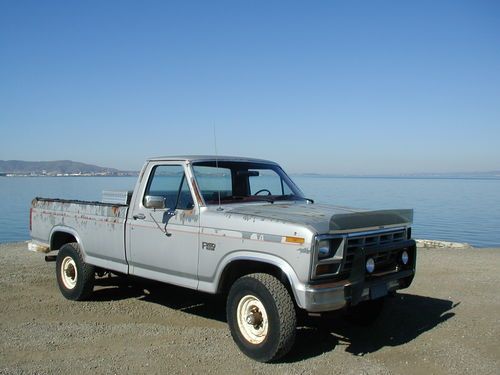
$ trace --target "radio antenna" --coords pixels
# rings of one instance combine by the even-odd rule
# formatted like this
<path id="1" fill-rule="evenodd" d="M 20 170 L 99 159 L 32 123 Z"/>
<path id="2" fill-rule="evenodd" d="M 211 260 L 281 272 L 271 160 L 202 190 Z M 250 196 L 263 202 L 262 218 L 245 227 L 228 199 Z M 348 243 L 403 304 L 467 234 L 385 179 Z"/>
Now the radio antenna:
<path id="1" fill-rule="evenodd" d="M 217 173 L 219 173 L 218 157 L 217 144 L 216 131 L 215 122 L 213 125 L 214 140 L 215 154 L 215 158 Z M 217 186 L 218 200 L 218 207 L 217 209 L 218 211 L 222 211 L 223 210 L 221 206 L 221 194 L 219 186 Z"/>

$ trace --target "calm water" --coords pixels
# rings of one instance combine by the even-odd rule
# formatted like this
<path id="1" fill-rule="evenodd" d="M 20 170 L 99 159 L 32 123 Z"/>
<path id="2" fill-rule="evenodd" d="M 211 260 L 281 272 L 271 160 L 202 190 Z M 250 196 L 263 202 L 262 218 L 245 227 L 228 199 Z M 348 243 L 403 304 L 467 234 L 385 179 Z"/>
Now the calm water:
<path id="1" fill-rule="evenodd" d="M 294 177 L 294 181 L 300 186 L 307 196 L 320 203 L 327 203 L 369 209 L 396 208 L 415 208 L 413 232 L 415 238 L 421 238 L 462 242 L 467 242 L 478 247 L 500 247 L 500 180 L 444 179 L 407 179 L 361 178 Z M 89 200 L 100 200 L 102 190 L 111 189 L 133 190 L 136 177 L 118 177 L 114 178 L 96 177 L 63 177 L 59 178 L 29 177 L 0 177 L 0 242 L 20 241 L 29 239 L 29 209 L 32 198 L 37 196 Z"/>

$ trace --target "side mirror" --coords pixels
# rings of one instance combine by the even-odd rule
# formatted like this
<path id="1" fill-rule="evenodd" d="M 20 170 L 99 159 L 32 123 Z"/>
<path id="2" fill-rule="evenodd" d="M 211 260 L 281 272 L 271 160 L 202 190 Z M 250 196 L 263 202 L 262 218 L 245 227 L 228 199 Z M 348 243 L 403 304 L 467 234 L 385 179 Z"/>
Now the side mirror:
<path id="1" fill-rule="evenodd" d="M 165 198 L 161 196 L 154 196 L 147 195 L 144 199 L 144 205 L 146 208 L 159 209 L 165 209 Z"/>

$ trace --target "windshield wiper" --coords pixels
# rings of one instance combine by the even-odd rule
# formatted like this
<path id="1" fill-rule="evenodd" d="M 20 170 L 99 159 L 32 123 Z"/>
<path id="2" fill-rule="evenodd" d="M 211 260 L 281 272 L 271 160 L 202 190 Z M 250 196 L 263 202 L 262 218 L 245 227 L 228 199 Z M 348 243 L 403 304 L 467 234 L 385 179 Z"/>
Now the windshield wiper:
<path id="1" fill-rule="evenodd" d="M 252 198 L 248 200 L 248 202 L 261 201 L 265 201 L 270 203 L 272 204 L 277 200 L 274 198 L 258 197 L 260 198 Z"/>
<path id="2" fill-rule="evenodd" d="M 279 201 L 286 200 L 303 200 L 307 201 L 311 203 L 314 203 L 314 200 L 309 198 L 292 194 L 288 194 L 290 195 L 283 195 L 276 197 L 275 196 L 275 200 L 281 200 Z"/>
<path id="3" fill-rule="evenodd" d="M 221 202 L 222 201 L 226 203 L 230 203 L 235 202 L 233 203 L 248 202 L 254 202 L 263 201 L 273 203 L 278 199 L 264 196 L 258 196 L 260 197 L 254 196 L 226 196 L 221 198 Z"/>

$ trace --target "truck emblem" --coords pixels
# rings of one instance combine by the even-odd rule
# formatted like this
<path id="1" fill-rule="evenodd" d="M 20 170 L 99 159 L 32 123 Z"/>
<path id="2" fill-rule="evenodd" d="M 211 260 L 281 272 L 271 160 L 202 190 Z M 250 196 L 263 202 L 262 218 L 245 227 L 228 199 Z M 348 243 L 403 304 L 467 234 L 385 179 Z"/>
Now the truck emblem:
<path id="1" fill-rule="evenodd" d="M 215 251 L 216 245 L 215 243 L 203 242 L 202 243 L 202 249 L 204 249 L 210 251 Z"/>

